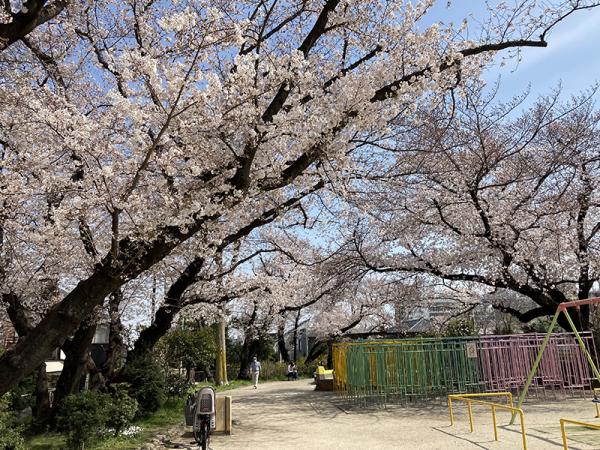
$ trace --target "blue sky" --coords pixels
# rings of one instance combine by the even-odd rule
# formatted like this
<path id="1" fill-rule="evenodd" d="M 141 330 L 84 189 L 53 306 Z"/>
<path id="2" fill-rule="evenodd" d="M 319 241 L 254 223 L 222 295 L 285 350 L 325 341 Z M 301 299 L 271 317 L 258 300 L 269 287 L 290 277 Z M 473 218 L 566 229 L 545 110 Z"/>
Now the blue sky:
<path id="1" fill-rule="evenodd" d="M 494 66 L 486 72 L 485 77 L 488 82 L 494 83 L 500 75 L 501 85 L 498 99 L 508 99 L 526 91 L 529 85 L 531 94 L 526 104 L 532 102 L 538 95 L 547 94 L 561 83 L 564 99 L 590 87 L 600 79 L 600 7 L 587 11 L 578 11 L 560 23 L 547 37 L 548 48 L 525 48 L 522 52 L 521 62 L 511 61 L 504 67 Z M 459 23 L 465 17 L 470 19 L 472 32 L 477 30 L 476 21 L 472 20 L 473 17 L 482 18 L 487 16 L 484 0 L 454 0 L 448 9 L 445 0 L 438 0 L 437 4 L 426 18 L 425 24 L 437 21 Z M 507 56 L 507 52 L 502 52 L 500 56 Z"/>
<path id="2" fill-rule="evenodd" d="M 532 98 L 538 94 L 545 94 L 561 82 L 564 97 L 570 96 L 588 88 L 600 79 L 600 7 L 592 10 L 579 12 L 567 19 L 557 27 L 547 39 L 549 46 L 545 48 L 529 48 L 524 50 L 520 64 L 512 62 L 503 67 L 494 68 L 487 73 L 486 79 L 493 82 L 500 74 L 501 80 L 501 97 L 509 97 L 526 90 L 530 83 L 531 87 Z"/>

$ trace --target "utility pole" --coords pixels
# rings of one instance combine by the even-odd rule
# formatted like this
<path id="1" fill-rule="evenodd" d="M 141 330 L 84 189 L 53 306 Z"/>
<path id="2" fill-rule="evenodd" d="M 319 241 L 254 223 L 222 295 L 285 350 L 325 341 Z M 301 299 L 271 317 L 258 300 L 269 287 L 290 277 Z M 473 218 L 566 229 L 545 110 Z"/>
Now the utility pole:
<path id="1" fill-rule="evenodd" d="M 228 385 L 227 368 L 226 361 L 227 363 L 226 352 L 226 330 L 225 315 L 223 310 L 222 316 L 217 325 L 217 353 L 216 376 L 216 380 L 217 384 L 222 385 Z"/>
<path id="2" fill-rule="evenodd" d="M 217 355 L 215 380 L 218 385 L 228 385 L 226 346 L 226 311 L 223 306 L 221 309 L 221 316 L 217 324 L 216 329 Z M 219 252 L 216 256 L 217 269 L 221 275 L 223 271 L 223 253 Z M 220 286 L 223 286 L 223 277 L 219 275 L 217 279 Z"/>

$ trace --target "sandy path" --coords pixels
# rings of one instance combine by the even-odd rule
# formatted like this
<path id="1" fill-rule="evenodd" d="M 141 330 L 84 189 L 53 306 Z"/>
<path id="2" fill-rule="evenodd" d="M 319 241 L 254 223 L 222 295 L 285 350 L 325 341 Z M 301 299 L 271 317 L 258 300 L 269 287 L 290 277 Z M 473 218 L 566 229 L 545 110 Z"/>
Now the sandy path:
<path id="1" fill-rule="evenodd" d="M 424 449 L 486 449 L 501 450 L 522 448 L 518 426 L 504 426 L 508 421 L 509 413 L 498 413 L 499 441 L 494 441 L 489 408 L 474 408 L 475 432 L 469 434 L 466 407 L 458 407 L 456 425 L 450 428 L 445 405 L 433 404 L 421 409 L 415 407 L 361 410 L 342 401 L 333 393 L 316 392 L 308 380 L 292 382 L 274 382 L 262 384 L 257 390 L 247 387 L 229 391 L 233 398 L 233 410 L 234 428 L 231 436 L 212 436 L 210 447 L 214 450 L 253 449 L 268 450 L 299 449 Z M 528 446 L 529 450 L 562 449 L 558 418 L 575 418 L 600 423 L 600 419 L 594 419 L 594 408 L 589 400 L 561 400 L 527 405 L 525 409 Z M 569 431 L 570 450 L 600 449 L 600 431 L 576 430 Z M 167 440 L 175 444 L 148 448 L 192 448 L 190 431 L 182 426 L 169 431 Z"/>

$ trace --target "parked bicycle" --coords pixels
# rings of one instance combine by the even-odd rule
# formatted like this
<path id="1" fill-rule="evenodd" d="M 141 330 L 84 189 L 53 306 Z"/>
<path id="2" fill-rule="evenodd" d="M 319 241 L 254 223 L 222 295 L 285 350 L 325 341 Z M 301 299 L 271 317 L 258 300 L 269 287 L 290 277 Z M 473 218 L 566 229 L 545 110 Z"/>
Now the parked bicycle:
<path id="1" fill-rule="evenodd" d="M 195 442 L 204 450 L 209 448 L 211 430 L 215 428 L 215 401 L 216 395 L 213 388 L 208 386 L 202 388 L 193 395 L 189 395 L 186 404 L 185 417 L 186 415 L 186 425 L 194 427 L 192 429 Z"/>

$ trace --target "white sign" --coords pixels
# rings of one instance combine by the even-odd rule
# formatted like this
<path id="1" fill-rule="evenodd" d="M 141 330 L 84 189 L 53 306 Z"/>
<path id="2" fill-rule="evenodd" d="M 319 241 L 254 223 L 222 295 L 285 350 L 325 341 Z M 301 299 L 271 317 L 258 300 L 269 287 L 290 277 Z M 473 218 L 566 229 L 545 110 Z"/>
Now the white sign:
<path id="1" fill-rule="evenodd" d="M 467 356 L 469 358 L 477 358 L 477 351 L 476 344 L 475 342 L 471 342 L 466 344 Z"/>

